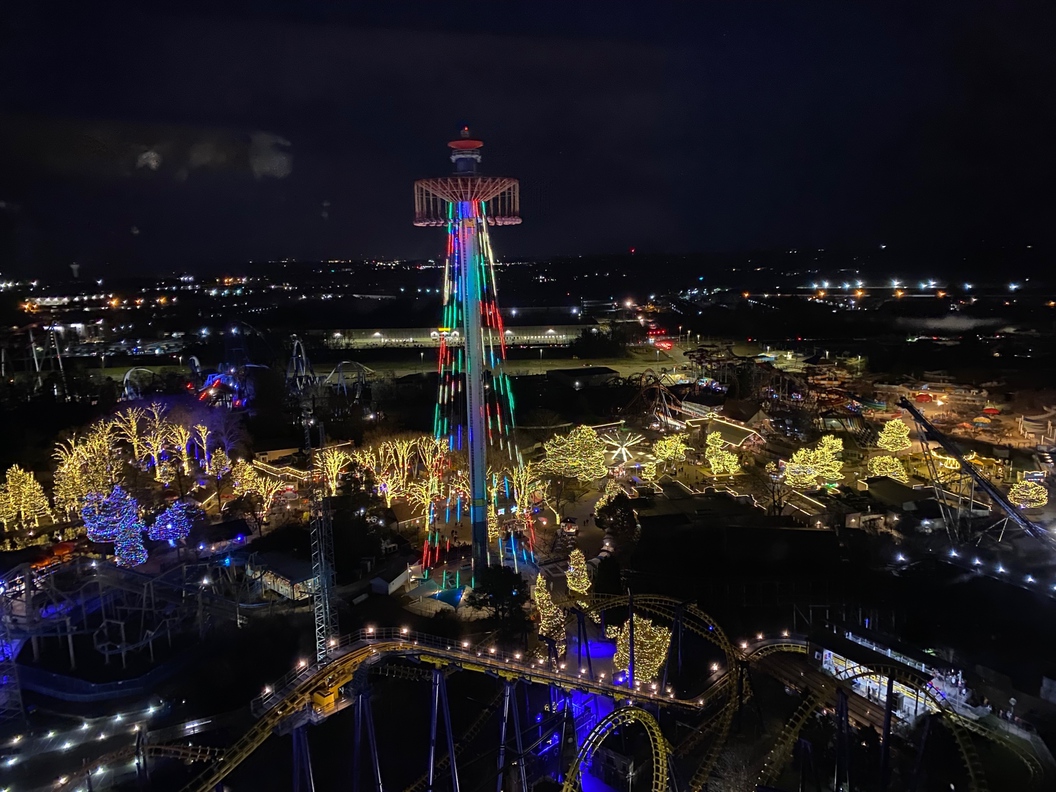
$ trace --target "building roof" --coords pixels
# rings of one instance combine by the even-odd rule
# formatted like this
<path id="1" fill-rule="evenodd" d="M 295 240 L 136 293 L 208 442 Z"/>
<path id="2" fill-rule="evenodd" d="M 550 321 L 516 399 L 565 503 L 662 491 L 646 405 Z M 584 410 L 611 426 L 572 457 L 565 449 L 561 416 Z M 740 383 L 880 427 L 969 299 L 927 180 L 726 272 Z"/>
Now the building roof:
<path id="1" fill-rule="evenodd" d="M 877 500 L 888 506 L 902 508 L 908 503 L 915 503 L 934 498 L 934 492 L 930 489 L 915 489 L 886 476 L 869 477 L 864 480 L 867 486 L 869 494 Z"/>
<path id="2" fill-rule="evenodd" d="M 708 423 L 705 429 L 706 434 L 714 432 L 718 432 L 725 443 L 734 446 L 739 446 L 747 439 L 753 435 L 757 435 L 760 433 L 749 427 L 724 421 L 720 419 L 711 419 Z"/>
<path id="3" fill-rule="evenodd" d="M 253 555 L 252 560 L 252 566 L 265 569 L 288 581 L 292 586 L 313 579 L 312 563 L 308 560 L 277 552 L 261 552 Z"/>
<path id="4" fill-rule="evenodd" d="M 925 684 L 931 680 L 931 676 L 909 665 L 835 633 L 818 631 L 809 635 L 808 644 L 829 650 L 853 662 L 868 668 L 873 668 L 885 666 L 897 668 L 904 675 L 912 679 L 918 680 L 920 685 Z"/>

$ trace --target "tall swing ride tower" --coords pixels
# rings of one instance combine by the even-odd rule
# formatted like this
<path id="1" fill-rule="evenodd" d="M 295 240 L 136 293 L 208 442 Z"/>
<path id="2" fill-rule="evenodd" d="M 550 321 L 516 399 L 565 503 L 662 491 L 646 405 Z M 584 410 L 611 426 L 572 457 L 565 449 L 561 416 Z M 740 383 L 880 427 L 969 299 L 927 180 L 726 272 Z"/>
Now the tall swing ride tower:
<path id="1" fill-rule="evenodd" d="M 496 299 L 495 265 L 487 227 L 519 224 L 519 181 L 511 178 L 482 175 L 478 172 L 483 142 L 472 137 L 467 126 L 449 145 L 454 171 L 452 175 L 415 181 L 415 226 L 447 227 L 447 246 L 444 282 L 444 302 L 438 367 L 439 389 L 434 422 L 435 436 L 447 439 L 451 450 L 469 452 L 469 502 L 474 570 L 483 570 L 488 564 L 488 514 L 487 447 L 491 445 L 510 457 L 517 456 L 513 440 L 513 400 L 509 380 L 501 368 L 505 358 L 504 330 Z"/>

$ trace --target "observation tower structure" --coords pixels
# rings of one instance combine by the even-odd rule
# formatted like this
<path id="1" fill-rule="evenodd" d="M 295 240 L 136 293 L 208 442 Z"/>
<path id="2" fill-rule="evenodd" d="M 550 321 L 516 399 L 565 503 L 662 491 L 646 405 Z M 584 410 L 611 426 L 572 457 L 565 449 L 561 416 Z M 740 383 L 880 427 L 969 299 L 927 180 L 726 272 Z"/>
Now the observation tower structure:
<path id="1" fill-rule="evenodd" d="M 487 227 L 519 224 L 519 183 L 517 179 L 479 174 L 483 141 L 473 138 L 465 126 L 459 137 L 448 144 L 454 171 L 450 176 L 417 180 L 414 185 L 415 226 L 447 228 L 447 245 L 444 281 L 444 301 L 438 367 L 439 383 L 433 433 L 439 438 L 446 438 L 451 451 L 467 451 L 469 464 L 468 505 L 475 573 L 489 565 L 488 536 L 488 447 L 513 461 L 518 457 L 513 438 L 513 400 L 509 380 L 502 369 L 505 356 L 504 329 L 497 302 L 494 259 Z"/>

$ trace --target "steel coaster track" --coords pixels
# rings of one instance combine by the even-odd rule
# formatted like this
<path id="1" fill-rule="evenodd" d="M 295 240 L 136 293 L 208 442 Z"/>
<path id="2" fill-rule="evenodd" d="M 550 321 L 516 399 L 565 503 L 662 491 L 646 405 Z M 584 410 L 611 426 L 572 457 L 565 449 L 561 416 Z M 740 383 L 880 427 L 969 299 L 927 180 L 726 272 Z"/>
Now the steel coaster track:
<path id="1" fill-rule="evenodd" d="M 498 694 L 483 708 L 478 716 L 462 735 L 459 742 L 455 744 L 455 755 L 456 759 L 461 756 L 466 746 L 476 738 L 489 718 L 494 714 L 504 697 L 504 691 L 500 690 Z M 428 773 L 421 776 L 406 788 L 404 792 L 421 792 L 428 788 Z M 442 773 L 447 771 L 451 758 L 450 754 L 446 754 L 437 761 L 435 767 L 435 773 Z"/>
<path id="2" fill-rule="evenodd" d="M 1032 783 L 1041 776 L 1042 766 L 1038 759 L 1002 735 L 959 714 L 928 688 L 920 684 L 920 679 L 892 666 L 879 665 L 874 667 L 853 666 L 833 679 L 834 684 L 850 682 L 865 676 L 890 676 L 902 684 L 917 689 L 941 716 L 954 738 L 969 778 L 969 789 L 973 792 L 988 792 L 989 788 L 983 767 L 970 735 L 973 731 L 1008 748 L 1027 766 Z M 809 714 L 821 705 L 831 691 L 831 686 L 826 683 L 821 691 L 813 691 L 787 722 L 767 760 L 759 779 L 759 786 L 774 784 Z"/>
<path id="3" fill-rule="evenodd" d="M 652 774 L 651 792 L 668 792 L 670 748 L 655 718 L 645 710 L 637 707 L 630 706 L 615 709 L 595 726 L 587 736 L 579 750 L 562 787 L 562 792 L 579 792 L 581 788 L 582 769 L 590 760 L 605 738 L 616 729 L 626 724 L 637 723 L 644 727 L 650 744 L 652 760 Z"/>
<path id="4" fill-rule="evenodd" d="M 648 703 L 698 710 L 698 702 L 672 699 L 654 693 L 629 690 L 583 678 L 582 674 L 573 675 L 547 669 L 541 661 L 514 655 L 460 648 L 455 641 L 417 634 L 406 630 L 371 630 L 344 637 L 333 649 L 334 657 L 329 662 L 296 670 L 272 691 L 254 702 L 254 710 L 262 713 L 254 726 L 220 756 L 216 764 L 184 787 L 184 792 L 209 792 L 253 752 L 263 744 L 280 723 L 311 708 L 324 717 L 336 710 L 326 706 L 313 706 L 313 700 L 330 700 L 359 670 L 389 657 L 413 657 L 433 665 L 483 673 L 509 680 L 521 680 L 572 690 L 628 699 L 636 703 Z"/>

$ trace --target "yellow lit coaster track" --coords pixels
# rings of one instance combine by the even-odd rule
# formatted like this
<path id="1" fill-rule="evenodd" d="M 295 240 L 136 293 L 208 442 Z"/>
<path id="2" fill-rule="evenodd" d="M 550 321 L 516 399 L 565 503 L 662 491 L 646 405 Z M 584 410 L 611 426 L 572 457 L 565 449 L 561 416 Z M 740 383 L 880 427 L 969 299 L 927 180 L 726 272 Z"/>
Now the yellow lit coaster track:
<path id="1" fill-rule="evenodd" d="M 579 606 L 587 615 L 622 608 L 679 625 L 679 629 L 712 643 L 724 655 L 723 663 L 713 663 L 708 687 L 691 698 L 677 698 L 665 686 L 631 685 L 595 676 L 574 662 L 571 648 L 564 663 L 520 653 L 504 653 L 493 647 L 472 646 L 469 642 L 417 634 L 406 628 L 379 629 L 367 628 L 337 641 L 327 662 L 303 664 L 270 687 L 252 705 L 259 719 L 240 739 L 223 751 L 193 749 L 195 759 L 211 763 L 183 792 L 210 792 L 279 729 L 304 728 L 355 704 L 362 720 L 367 674 L 380 670 L 384 661 L 400 658 L 421 664 L 414 672 L 389 674 L 396 679 L 433 679 L 433 727 L 430 749 L 430 774 L 411 785 L 409 791 L 435 788 L 430 781 L 438 769 L 457 777 L 457 758 L 494 713 L 494 703 L 482 711 L 455 744 L 446 703 L 445 676 L 454 671 L 476 672 L 504 681 L 507 698 L 513 685 L 524 682 L 570 693 L 592 694 L 612 701 L 616 708 L 594 726 L 582 743 L 564 784 L 564 791 L 579 789 L 582 769 L 606 737 L 621 726 L 633 724 L 646 730 L 653 758 L 653 792 L 667 789 L 670 760 L 697 764 L 687 785 L 689 792 L 701 792 L 713 774 L 738 709 L 753 695 L 747 669 L 775 653 L 805 653 L 806 642 L 786 635 L 735 645 L 709 615 L 691 604 L 656 595 L 597 597 Z M 759 783 L 776 781 L 808 717 L 820 706 L 825 706 L 838 687 L 863 676 L 890 677 L 900 685 L 922 687 L 918 678 L 910 679 L 898 668 L 856 666 L 811 692 L 786 726 L 769 757 Z M 1041 765 L 1030 752 L 982 724 L 968 721 L 924 689 L 931 710 L 941 713 L 954 735 L 974 791 L 987 792 L 986 782 L 969 733 L 973 731 L 1010 749 L 1027 765 L 1033 778 L 1041 775 Z M 663 709 L 681 711 L 697 718 L 700 725 L 673 750 L 652 713 Z M 373 756 L 375 792 L 381 790 L 381 777 L 368 702 L 365 719 Z M 447 724 L 448 753 L 437 755 L 439 713 Z M 151 746 L 149 756 L 166 756 L 167 746 Z M 84 769 L 92 773 L 99 763 Z"/>

